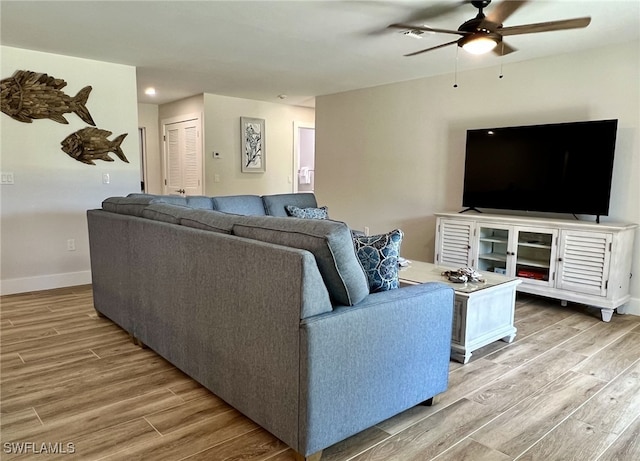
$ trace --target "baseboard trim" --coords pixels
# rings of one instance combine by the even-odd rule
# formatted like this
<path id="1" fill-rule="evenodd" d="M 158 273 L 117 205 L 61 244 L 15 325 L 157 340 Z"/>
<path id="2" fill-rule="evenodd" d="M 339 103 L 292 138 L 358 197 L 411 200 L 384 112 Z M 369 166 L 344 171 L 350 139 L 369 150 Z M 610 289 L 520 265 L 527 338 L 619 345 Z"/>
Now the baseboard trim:
<path id="1" fill-rule="evenodd" d="M 1 280 L 0 283 L 0 295 L 6 295 L 51 289 L 90 284 L 91 282 L 91 271 L 82 271 L 70 273 L 53 274 L 35 277 L 31 277 Z"/>
<path id="2" fill-rule="evenodd" d="M 622 314 L 628 314 L 640 316 L 640 298 L 631 298 L 627 303 L 620 308 L 618 308 L 618 312 Z"/>

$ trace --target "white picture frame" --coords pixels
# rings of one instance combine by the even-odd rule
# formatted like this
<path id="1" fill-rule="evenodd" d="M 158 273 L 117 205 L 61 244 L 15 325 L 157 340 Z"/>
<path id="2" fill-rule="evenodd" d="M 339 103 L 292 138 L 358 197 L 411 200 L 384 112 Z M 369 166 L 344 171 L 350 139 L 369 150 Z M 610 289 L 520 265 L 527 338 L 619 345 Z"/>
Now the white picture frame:
<path id="1" fill-rule="evenodd" d="M 242 117 L 240 118 L 241 130 L 241 171 L 244 173 L 264 173 L 266 169 L 265 130 L 265 119 Z"/>

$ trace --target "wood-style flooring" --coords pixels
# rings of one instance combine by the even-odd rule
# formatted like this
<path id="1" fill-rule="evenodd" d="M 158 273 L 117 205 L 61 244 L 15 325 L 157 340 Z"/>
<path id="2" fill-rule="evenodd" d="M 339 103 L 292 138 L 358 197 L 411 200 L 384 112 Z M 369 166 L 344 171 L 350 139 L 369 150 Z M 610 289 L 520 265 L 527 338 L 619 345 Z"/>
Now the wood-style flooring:
<path id="1" fill-rule="evenodd" d="M 95 316 L 90 286 L 1 297 L 0 324 L 1 460 L 203 460 L 292 461 L 293 451 L 151 351 L 134 345 L 126 333 L 107 319 Z M 322 461 L 371 460 L 507 461 L 517 460 L 640 461 L 640 316 L 615 315 L 610 323 L 601 322 L 598 310 L 572 304 L 563 309 L 558 302 L 524 295 L 518 297 L 516 312 L 517 339 L 511 344 L 498 341 L 474 353 L 468 365 L 451 362 L 449 388 L 432 407 L 418 406 L 323 451 Z"/>

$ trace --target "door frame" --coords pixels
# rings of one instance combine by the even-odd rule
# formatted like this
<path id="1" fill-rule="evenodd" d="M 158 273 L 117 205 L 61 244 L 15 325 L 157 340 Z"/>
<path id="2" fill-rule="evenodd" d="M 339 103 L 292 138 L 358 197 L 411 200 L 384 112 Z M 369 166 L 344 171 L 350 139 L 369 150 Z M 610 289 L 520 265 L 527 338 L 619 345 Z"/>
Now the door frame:
<path id="1" fill-rule="evenodd" d="M 139 146 L 141 162 L 141 192 L 146 193 L 149 187 L 148 180 L 147 157 L 147 148 L 146 131 L 146 127 L 138 127 L 138 134 Z"/>
<path id="2" fill-rule="evenodd" d="M 298 173 L 300 161 L 300 129 L 315 129 L 315 122 L 293 121 L 293 159 L 292 163 L 293 167 L 292 172 L 292 192 L 297 194 L 298 190 Z"/>
<path id="3" fill-rule="evenodd" d="M 205 164 L 204 137 L 202 125 L 203 117 L 201 113 L 191 113 L 163 119 L 161 119 L 161 132 L 162 154 L 162 182 L 161 184 L 163 193 L 166 193 L 167 181 L 167 154 L 168 156 L 166 145 L 166 127 L 169 125 L 196 120 L 199 128 L 200 148 L 201 156 L 200 163 L 201 167 L 200 176 L 200 181 L 203 195 L 205 188 Z"/>

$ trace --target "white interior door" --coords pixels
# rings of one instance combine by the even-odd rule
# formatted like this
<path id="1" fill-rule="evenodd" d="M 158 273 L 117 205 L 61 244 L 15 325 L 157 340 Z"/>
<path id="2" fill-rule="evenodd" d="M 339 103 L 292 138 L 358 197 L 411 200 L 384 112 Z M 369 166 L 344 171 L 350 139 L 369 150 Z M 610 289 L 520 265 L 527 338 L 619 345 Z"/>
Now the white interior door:
<path id="1" fill-rule="evenodd" d="M 163 120 L 164 160 L 164 193 L 172 195 L 203 195 L 203 187 L 202 148 L 201 122 L 199 117 L 182 117 L 182 120 Z"/>

